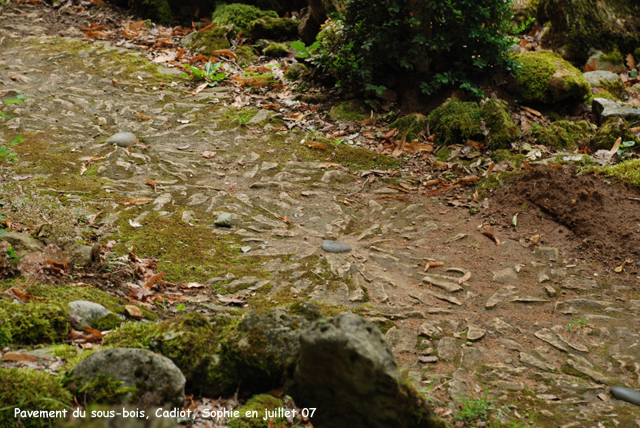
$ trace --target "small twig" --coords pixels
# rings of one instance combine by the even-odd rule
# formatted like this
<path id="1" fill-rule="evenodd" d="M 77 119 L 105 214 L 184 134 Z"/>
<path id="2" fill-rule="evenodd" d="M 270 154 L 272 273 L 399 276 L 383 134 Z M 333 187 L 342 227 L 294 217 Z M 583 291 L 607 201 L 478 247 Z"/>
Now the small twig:
<path id="1" fill-rule="evenodd" d="M 633 200 L 636 201 L 640 201 L 640 198 L 628 197 L 623 197 L 623 199 Z"/>

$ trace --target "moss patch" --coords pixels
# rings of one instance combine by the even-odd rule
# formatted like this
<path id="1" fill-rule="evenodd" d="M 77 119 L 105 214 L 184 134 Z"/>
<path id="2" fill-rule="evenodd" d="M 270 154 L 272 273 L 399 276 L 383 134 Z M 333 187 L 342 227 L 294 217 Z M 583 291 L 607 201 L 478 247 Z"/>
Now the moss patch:
<path id="1" fill-rule="evenodd" d="M 361 121 L 367 119 L 370 114 L 364 103 L 358 100 L 349 100 L 341 103 L 331 108 L 329 115 L 333 120 L 354 121 Z"/>
<path id="2" fill-rule="evenodd" d="M 238 57 L 238 64 L 242 67 L 246 67 L 253 63 L 256 60 L 257 56 L 254 51 L 250 46 L 239 46 L 235 52 Z"/>
<path id="3" fill-rule="evenodd" d="M 228 421 L 228 426 L 232 428 L 267 428 L 268 426 L 278 426 L 287 424 L 286 418 L 272 418 L 274 424 L 272 425 L 268 417 L 265 421 L 266 410 L 272 411 L 284 407 L 284 403 L 279 399 L 267 394 L 262 394 L 254 396 L 243 405 L 236 409 L 240 412 L 241 418 Z"/>
<path id="4" fill-rule="evenodd" d="M 596 133 L 594 140 L 593 148 L 597 149 L 610 150 L 613 146 L 613 145 L 618 138 L 622 138 L 622 141 L 634 141 L 637 145 L 640 141 L 631 130 L 626 120 L 619 118 L 611 118 L 599 127 Z"/>
<path id="5" fill-rule="evenodd" d="M 236 3 L 232 4 L 224 4 L 218 5 L 212 15 L 212 21 L 219 25 L 234 25 L 237 31 L 241 31 L 246 32 L 248 27 L 251 22 L 261 18 L 267 17 L 278 18 L 277 12 L 271 11 L 264 11 L 254 6 Z"/>
<path id="6" fill-rule="evenodd" d="M 486 140 L 489 147 L 493 149 L 506 148 L 519 137 L 519 129 L 511 119 L 509 111 L 502 102 L 494 100 L 487 101 L 481 108 L 474 102 L 464 102 L 454 99 L 450 99 L 427 116 L 431 131 L 435 133 L 438 142 L 446 144 L 465 143 L 467 139 L 481 141 L 485 140 L 485 134 L 483 130 L 483 124 L 488 133 Z"/>
<path id="7" fill-rule="evenodd" d="M 69 410 L 72 399 L 71 394 L 61 385 L 59 378 L 48 373 L 24 368 L 16 368 L 8 369 L 0 368 L 0 427 L 14 427 L 19 425 L 12 409 L 18 407 L 22 410 L 47 410 L 60 411 L 65 409 Z M 40 418 L 25 418 L 20 421 L 20 426 L 26 428 L 53 427 L 56 419 Z"/>
<path id="8" fill-rule="evenodd" d="M 277 58 L 285 57 L 289 55 L 289 49 L 287 45 L 280 43 L 271 43 L 265 50 L 264 48 L 263 54 L 268 57 Z"/>
<path id="9" fill-rule="evenodd" d="M 149 342 L 150 334 L 153 329 L 154 324 L 137 322 L 128 322 L 105 337 L 103 344 L 104 347 L 109 347 L 113 348 L 117 347 L 130 348 L 138 348 L 149 349 Z"/>
<path id="10" fill-rule="evenodd" d="M 193 36 L 189 35 L 183 42 L 188 48 L 205 55 L 212 55 L 212 52 L 221 49 L 228 49 L 230 46 L 227 36 L 230 28 L 222 26 L 218 26 L 209 30 L 193 33 Z"/>
<path id="11" fill-rule="evenodd" d="M 111 376 L 107 376 L 101 373 L 89 381 L 81 386 L 77 391 L 81 396 L 86 397 L 87 403 L 112 404 L 116 404 L 123 403 L 129 397 L 136 394 L 137 390 L 136 386 L 123 386 L 123 382 L 116 379 Z"/>
<path id="12" fill-rule="evenodd" d="M 95 329 L 102 331 L 111 330 L 121 325 L 121 320 L 115 313 L 110 313 L 96 320 L 90 320 L 90 326 Z"/>
<path id="13" fill-rule="evenodd" d="M 43 303 L 30 303 L 21 305 L 0 300 L 0 319 L 4 321 L 0 330 L 0 340 L 7 341 L 12 344 L 31 345 L 42 343 L 52 343 L 60 341 L 68 336 L 70 329 L 68 318 L 68 312 L 58 305 Z"/>
<path id="14" fill-rule="evenodd" d="M 594 134 L 588 122 L 584 121 L 577 122 L 561 120 L 554 122 L 548 127 L 534 125 L 531 133 L 536 139 L 538 143 L 548 146 L 560 148 L 574 148 L 580 143 L 588 144 Z"/>
<path id="15" fill-rule="evenodd" d="M 247 26 L 247 30 L 253 39 L 264 39 L 280 41 L 295 39 L 297 37 L 299 21 L 291 18 L 279 18 L 277 17 L 267 16 L 253 21 Z"/>
<path id="16" fill-rule="evenodd" d="M 504 159 L 508 159 L 515 167 L 521 167 L 522 162 L 525 158 L 525 154 L 520 154 L 514 153 L 509 150 L 505 149 L 499 149 L 501 150 L 496 150 L 491 153 L 491 159 L 496 163 L 501 163 Z"/>
<path id="17" fill-rule="evenodd" d="M 399 118 L 390 124 L 388 128 L 397 128 L 401 137 L 407 131 L 407 141 L 412 141 L 417 139 L 419 133 L 426 129 L 428 121 L 424 115 L 418 113 L 414 113 Z"/>
<path id="18" fill-rule="evenodd" d="M 114 238 L 121 241 L 113 249 L 126 254 L 131 246 L 135 246 L 136 253 L 145 257 L 158 258 L 158 271 L 166 272 L 165 280 L 182 282 L 193 281 L 203 281 L 212 276 L 220 276 L 230 272 L 239 277 L 248 276 L 266 277 L 267 273 L 258 268 L 258 264 L 264 260 L 260 257 L 241 256 L 239 238 L 214 234 L 209 227 L 202 225 L 190 226 L 181 221 L 181 213 L 177 213 L 168 218 L 153 212 L 146 217 L 147 222 L 144 228 L 132 228 L 128 221 L 138 215 L 135 211 L 124 215 L 118 220 L 119 232 Z"/>
<path id="19" fill-rule="evenodd" d="M 588 98 L 591 93 L 591 87 L 580 71 L 556 54 L 550 53 L 514 54 L 514 60 L 523 65 L 514 70 L 518 87 L 517 90 L 520 101 L 545 104 L 551 104 L 559 101 L 572 99 L 578 101 L 582 101 Z"/>
<path id="20" fill-rule="evenodd" d="M 601 167 L 600 166 L 596 167 L 591 166 L 586 170 L 593 171 L 598 171 L 608 177 L 616 179 L 618 181 L 636 189 L 636 190 L 640 191 L 640 159 L 634 159 L 614 165 L 612 165 Z"/>

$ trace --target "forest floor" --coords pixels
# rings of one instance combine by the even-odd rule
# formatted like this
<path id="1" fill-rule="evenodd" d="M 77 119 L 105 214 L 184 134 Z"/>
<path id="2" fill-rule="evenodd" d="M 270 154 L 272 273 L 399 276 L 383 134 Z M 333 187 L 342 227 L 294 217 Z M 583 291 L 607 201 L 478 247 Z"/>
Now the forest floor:
<path id="1" fill-rule="evenodd" d="M 66 284 L 88 284 L 147 306 L 167 318 L 187 310 L 211 314 L 217 311 L 270 308 L 305 301 L 319 302 L 326 316 L 352 310 L 383 326 L 402 371 L 426 393 L 439 415 L 450 417 L 477 404 L 496 416 L 501 412 L 505 426 L 568 427 L 640 427 L 639 408 L 614 399 L 608 392 L 611 385 L 640 388 L 640 301 L 637 262 L 621 267 L 626 259 L 637 257 L 640 224 L 637 194 L 594 176 L 576 176 L 571 166 L 515 175 L 496 191 L 481 190 L 479 203 L 472 187 L 462 183 L 446 195 L 432 196 L 420 183 L 422 173 L 391 158 L 345 144 L 325 147 L 301 144 L 310 133 L 265 109 L 237 104 L 237 89 L 223 85 L 195 92 L 196 83 L 141 57 L 136 50 L 98 41 L 89 42 L 73 26 L 84 22 L 58 19 L 43 5 L 6 6 L 0 16 L 0 89 L 2 100 L 21 99 L 23 103 L 5 104 L 2 125 L 4 145 L 20 136 L 25 140 L 13 147 L 19 157 L 14 164 L 0 163 L 4 208 L 23 198 L 44 211 L 47 204 L 60 204 L 46 220 L 52 237 L 70 215 L 83 219 L 85 244 L 102 243 L 103 257 L 127 256 L 131 251 L 158 264 L 149 271 L 165 273 L 161 286 L 147 294 L 130 292 L 140 286 L 123 272 L 107 275 L 76 266 L 61 276 L 52 270 L 40 280 Z M 120 131 L 134 132 L 140 141 L 127 148 L 104 144 L 108 137 Z M 333 255 L 320 249 L 324 238 L 347 243 L 352 251 Z M 6 211 L 16 230 L 33 232 L 33 225 Z M 232 229 L 213 226 L 220 213 L 232 213 Z M 5 360 L 3 367 L 23 365 Z M 5 280 L 3 288 L 16 284 Z"/>

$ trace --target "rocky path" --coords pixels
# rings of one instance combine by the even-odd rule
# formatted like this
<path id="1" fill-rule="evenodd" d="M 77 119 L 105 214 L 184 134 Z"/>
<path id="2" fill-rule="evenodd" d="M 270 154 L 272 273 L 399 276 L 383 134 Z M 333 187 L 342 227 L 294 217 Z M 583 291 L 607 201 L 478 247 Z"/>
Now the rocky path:
<path id="1" fill-rule="evenodd" d="M 509 426 L 570 427 L 640 427 L 640 412 L 634 406 L 616 400 L 608 393 L 611 385 L 640 388 L 640 353 L 638 276 L 620 276 L 572 258 L 560 248 L 526 248 L 513 239 L 496 242 L 483 234 L 487 220 L 428 196 L 399 192 L 397 184 L 411 178 L 407 171 L 361 169 L 357 166 L 322 168 L 329 159 L 300 144 L 304 132 L 283 128 L 282 118 L 269 112 L 223 106 L 220 101 L 232 95 L 228 87 L 207 88 L 195 96 L 183 93 L 193 87 L 174 70 L 157 68 L 128 49 L 53 35 L 41 19 L 47 10 L 26 5 L 4 10 L 0 16 L 0 89 L 5 106 L 1 125 L 3 145 L 20 135 L 26 140 L 15 147 L 20 156 L 15 164 L 2 163 L 2 184 L 4 197 L 20 190 L 24 195 L 53 194 L 67 211 L 95 220 L 94 239 L 116 241 L 114 248 L 125 254 L 132 245 L 139 256 L 156 258 L 172 283 L 192 283 L 203 292 L 183 303 L 191 310 L 205 313 L 232 310 L 223 299 L 241 299 L 247 308 L 273 307 L 300 301 L 317 301 L 328 314 L 352 310 L 376 322 L 385 331 L 403 370 L 431 398 L 441 414 L 451 413 L 450 400 L 486 396 L 497 407 L 490 412 Z M 132 132 L 140 141 L 108 145 L 107 138 L 118 132 Z M 349 252 L 333 253 L 321 249 L 324 239 L 348 244 Z M 231 214 L 230 229 L 213 223 L 223 214 Z M 5 103 L 22 94 L 24 103 Z M 427 269 L 428 262 L 443 262 Z"/>

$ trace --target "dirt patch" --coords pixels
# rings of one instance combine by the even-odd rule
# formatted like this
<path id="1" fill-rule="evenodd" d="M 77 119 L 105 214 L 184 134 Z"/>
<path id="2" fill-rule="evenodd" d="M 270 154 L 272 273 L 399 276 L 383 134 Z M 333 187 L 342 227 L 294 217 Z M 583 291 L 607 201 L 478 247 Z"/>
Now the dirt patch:
<path id="1" fill-rule="evenodd" d="M 550 170 L 534 171 L 517 178 L 508 186 L 495 192 L 489 199 L 489 216 L 493 222 L 503 227 L 509 238 L 520 240 L 523 245 L 529 245 L 531 236 L 542 235 L 541 241 L 537 245 L 553 246 L 580 258 L 590 258 L 603 261 L 611 259 L 621 260 L 638 257 L 640 250 L 640 201 L 628 198 L 638 198 L 637 194 L 628 189 L 601 179 L 592 175 L 576 175 L 572 167 L 562 170 Z M 516 227 L 512 224 L 517 213 Z"/>

